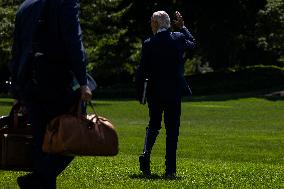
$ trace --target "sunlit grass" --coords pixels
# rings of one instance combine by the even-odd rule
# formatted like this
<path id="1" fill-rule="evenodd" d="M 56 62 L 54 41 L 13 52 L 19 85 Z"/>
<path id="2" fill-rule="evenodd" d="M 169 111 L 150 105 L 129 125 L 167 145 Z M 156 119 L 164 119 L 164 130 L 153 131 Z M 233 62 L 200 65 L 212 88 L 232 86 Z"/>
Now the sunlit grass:
<path id="1" fill-rule="evenodd" d="M 135 101 L 129 100 L 115 101 L 99 100 L 94 102 L 98 113 L 110 119 L 116 127 L 119 135 L 120 147 L 120 153 L 114 157 L 77 157 L 70 165 L 58 178 L 58 188 L 66 189 L 105 188 L 257 188 L 284 188 L 284 101 L 271 101 L 260 98 L 247 98 L 233 99 L 229 98 L 217 101 L 202 99 L 202 101 L 197 99 L 182 104 L 181 128 L 178 147 L 177 178 L 173 180 L 164 179 L 165 131 L 163 127 L 153 149 L 152 158 L 152 168 L 153 176 L 148 178 L 143 177 L 139 172 L 138 155 L 142 152 L 145 130 L 148 120 L 147 106 L 141 106 Z M 0 171 L 0 188 L 16 188 L 16 177 L 25 173 L 19 172 Z M 11 100 L 0 99 L 0 112 L 3 116 L 9 112 Z"/>

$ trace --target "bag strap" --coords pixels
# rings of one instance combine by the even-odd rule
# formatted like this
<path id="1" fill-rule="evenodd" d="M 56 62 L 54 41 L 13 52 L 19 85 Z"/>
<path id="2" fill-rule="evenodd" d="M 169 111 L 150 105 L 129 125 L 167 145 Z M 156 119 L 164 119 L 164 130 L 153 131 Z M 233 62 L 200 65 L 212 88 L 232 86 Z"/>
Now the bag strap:
<path id="1" fill-rule="evenodd" d="M 95 110 L 93 103 L 90 101 L 89 100 L 88 104 L 91 108 L 93 112 L 94 113 L 96 118 L 98 118 L 98 115 L 96 111 Z"/>
<path id="2" fill-rule="evenodd" d="M 68 113 L 73 114 L 71 115 L 81 116 L 81 112 L 83 111 L 81 111 L 82 107 L 81 109 L 82 100 L 78 100 L 69 110 Z M 96 118 L 98 118 L 99 117 L 96 111 L 92 102 L 90 101 L 89 100 L 88 105 L 91 107 L 92 111 Z"/>

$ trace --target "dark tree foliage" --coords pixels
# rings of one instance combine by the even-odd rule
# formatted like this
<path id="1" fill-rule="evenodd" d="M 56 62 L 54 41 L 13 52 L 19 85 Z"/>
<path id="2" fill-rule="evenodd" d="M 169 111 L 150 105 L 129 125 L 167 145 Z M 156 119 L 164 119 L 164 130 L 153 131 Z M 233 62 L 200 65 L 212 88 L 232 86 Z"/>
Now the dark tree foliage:
<path id="1" fill-rule="evenodd" d="M 128 16 L 135 21 L 129 26 L 133 28 L 133 33 L 142 38 L 149 33 L 148 29 L 146 30 L 151 14 L 157 10 L 165 10 L 172 16 L 175 10 L 179 10 L 183 15 L 187 25 L 192 31 L 197 40 L 198 46 L 196 53 L 196 55 L 202 57 L 203 62 L 209 62 L 214 69 L 222 69 L 237 66 L 243 66 L 253 64 L 260 64 L 259 60 L 254 55 L 262 52 L 256 45 L 257 38 L 256 33 L 256 26 L 258 11 L 264 9 L 266 2 L 265 0 L 242 0 L 220 1 L 190 0 L 169 0 L 165 1 L 161 0 L 152 1 L 148 0 L 140 1 L 136 0 L 133 4 L 132 9 L 128 12 Z"/>
<path id="2" fill-rule="evenodd" d="M 133 75 L 136 67 L 140 59 L 141 43 L 147 38 L 152 35 L 149 22 L 153 12 L 159 10 L 165 10 L 172 17 L 176 10 L 180 11 L 183 16 L 187 27 L 191 30 L 197 41 L 198 48 L 191 54 L 186 54 L 190 64 L 196 64 L 195 60 L 198 60 L 197 64 L 207 64 L 215 70 L 222 70 L 230 68 L 240 68 L 248 66 L 261 64 L 283 66 L 284 64 L 284 0 L 225 0 L 215 1 L 193 0 L 84 0 L 81 3 L 81 23 L 83 30 L 84 43 L 86 48 L 89 61 L 89 65 L 88 69 L 97 81 L 100 86 L 105 86 L 112 85 L 116 83 L 127 83 L 132 82 Z M 10 58 L 10 47 L 11 47 L 15 13 L 22 0 L 0 0 L 0 70 L 1 80 L 7 76 L 6 66 Z"/>
<path id="3" fill-rule="evenodd" d="M 12 39 L 14 24 L 15 12 L 18 7 L 19 1 L 17 0 L 12 1 L 8 0 L 0 0 L 0 85 L 4 85 L 3 84 L 9 77 L 9 73 L 7 65 L 8 61 L 9 62 L 11 55 L 11 49 Z"/>
<path id="4" fill-rule="evenodd" d="M 269 0 L 264 10 L 261 10 L 258 15 L 258 19 L 256 24 L 258 40 L 257 38 L 257 44 L 258 48 L 263 49 L 263 53 L 259 58 L 264 62 L 273 64 L 279 66 L 283 67 L 284 63 L 284 0 Z"/>
<path id="5" fill-rule="evenodd" d="M 129 9 L 130 4 L 121 5 L 123 2 L 119 0 L 115 1 L 108 0 L 95 1 L 88 0 L 82 1 L 81 8 L 81 23 L 84 33 L 84 40 L 89 59 L 89 70 L 100 85 L 109 85 L 115 83 L 113 82 L 119 83 L 131 80 L 130 73 L 133 73 L 133 62 L 131 58 L 135 53 L 135 41 L 129 39 L 128 28 L 127 23 L 123 22 L 122 17 Z"/>

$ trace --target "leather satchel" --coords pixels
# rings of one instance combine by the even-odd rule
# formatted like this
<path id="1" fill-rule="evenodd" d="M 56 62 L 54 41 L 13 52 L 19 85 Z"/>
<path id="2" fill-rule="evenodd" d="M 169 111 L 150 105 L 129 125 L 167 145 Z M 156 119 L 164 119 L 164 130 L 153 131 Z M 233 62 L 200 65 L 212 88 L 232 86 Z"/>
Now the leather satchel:
<path id="1" fill-rule="evenodd" d="M 87 116 L 71 113 L 67 113 L 54 118 L 48 125 L 45 133 L 44 140 L 42 148 L 44 152 L 54 154 L 68 155 L 77 156 L 75 155 L 84 156 L 115 156 L 118 152 L 118 138 L 117 133 L 112 123 L 106 118 L 97 115 L 91 103 L 90 104 L 94 112 L 95 113 Z"/>
<path id="2" fill-rule="evenodd" d="M 7 170 L 28 171 L 32 170 L 33 164 L 32 149 L 33 151 L 33 137 L 31 125 L 27 121 L 27 117 L 26 113 L 22 111 L 24 106 L 20 103 L 16 103 L 12 108 L 9 115 L 0 117 L 0 169 Z"/>

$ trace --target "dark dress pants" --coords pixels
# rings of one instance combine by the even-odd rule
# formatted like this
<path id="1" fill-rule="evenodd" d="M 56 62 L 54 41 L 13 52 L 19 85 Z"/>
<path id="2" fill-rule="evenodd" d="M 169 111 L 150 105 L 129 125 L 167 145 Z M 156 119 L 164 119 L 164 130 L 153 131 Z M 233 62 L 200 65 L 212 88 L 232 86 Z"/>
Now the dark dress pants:
<path id="1" fill-rule="evenodd" d="M 78 98 L 78 93 L 70 96 L 65 97 L 65 101 L 63 100 L 53 102 L 45 103 L 28 102 L 26 104 L 29 116 L 30 122 L 32 126 L 34 134 L 34 142 L 35 146 L 34 151 L 34 169 L 33 174 L 39 181 L 43 189 L 56 189 L 56 178 L 68 165 L 75 157 L 70 156 L 66 156 L 51 154 L 44 153 L 42 150 L 43 139 L 47 124 L 52 118 L 65 112 L 74 104 Z"/>
<path id="2" fill-rule="evenodd" d="M 181 101 L 180 99 L 174 100 L 159 100 L 155 99 L 157 100 L 149 100 L 148 103 L 150 120 L 148 128 L 149 126 L 150 133 L 154 133 L 158 134 L 158 133 L 161 128 L 162 115 L 164 112 L 164 120 L 166 131 L 166 153 L 165 158 L 166 172 L 169 173 L 175 173 L 176 171 L 176 155 L 177 145 L 179 133 L 180 120 L 181 110 Z"/>

